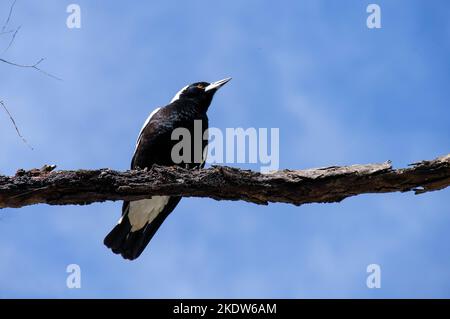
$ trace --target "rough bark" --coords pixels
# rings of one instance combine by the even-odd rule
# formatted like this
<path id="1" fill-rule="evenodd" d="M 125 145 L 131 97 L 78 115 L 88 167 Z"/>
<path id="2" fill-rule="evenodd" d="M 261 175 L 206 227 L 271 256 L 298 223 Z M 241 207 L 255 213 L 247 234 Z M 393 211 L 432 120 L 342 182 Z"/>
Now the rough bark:
<path id="1" fill-rule="evenodd" d="M 54 171 L 54 165 L 28 171 L 20 170 L 12 177 L 0 176 L 0 208 L 15 208 L 42 203 L 53 205 L 79 204 L 81 205 L 110 200 L 134 200 L 148 198 L 154 195 L 180 195 L 188 197 L 207 197 L 219 200 L 242 200 L 259 204 L 274 202 L 290 203 L 296 205 L 311 203 L 338 202 L 348 197 L 360 194 L 414 191 L 418 194 L 445 188 L 450 185 L 450 154 L 430 161 L 423 161 L 413 164 L 408 168 L 394 170 L 390 162 L 375 164 L 344 166 L 340 167 L 336 166 L 304 170 L 282 170 L 267 175 L 251 171 L 219 166 L 206 169 L 192 171 L 176 167 L 168 167 L 154 166 L 148 170 L 120 172 L 108 169 L 67 171 Z"/>

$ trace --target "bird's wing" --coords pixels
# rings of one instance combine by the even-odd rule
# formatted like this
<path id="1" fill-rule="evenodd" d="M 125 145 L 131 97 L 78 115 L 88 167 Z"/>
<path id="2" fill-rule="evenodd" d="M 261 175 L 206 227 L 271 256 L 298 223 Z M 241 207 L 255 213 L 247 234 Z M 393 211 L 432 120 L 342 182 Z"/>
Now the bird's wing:
<path id="1" fill-rule="evenodd" d="M 105 239 L 105 245 L 112 249 L 114 253 L 120 254 L 127 259 L 136 259 L 142 252 L 168 215 L 173 211 L 181 199 L 179 196 L 152 196 L 151 198 L 123 203 L 122 216 L 118 224 Z M 172 165 L 171 152 L 172 149 L 171 136 L 173 128 L 173 123 L 177 121 L 177 115 L 165 107 L 161 107 L 152 112 L 145 122 L 139 134 L 131 165 L 131 169 L 140 168 L 150 168 L 153 164 L 168 165 Z M 194 165 L 191 168 L 204 166 L 204 162 Z"/>
<path id="2" fill-rule="evenodd" d="M 123 258 L 132 260 L 138 257 L 142 252 L 168 215 L 174 210 L 181 198 L 177 196 L 152 196 L 152 198 L 134 201 L 124 201 L 122 208 L 122 217 L 116 227 L 109 233 L 105 239 L 105 245 L 112 249 L 114 253 L 121 254 Z M 168 142 L 173 128 L 169 112 L 164 112 L 165 108 L 156 108 L 149 116 L 145 122 L 139 134 L 131 165 L 131 169 L 151 167 L 154 164 L 170 165 L 171 160 L 170 155 L 170 151 L 171 147 Z"/>
<path id="3" fill-rule="evenodd" d="M 140 131 L 137 139 L 136 142 L 135 150 L 133 156 L 131 164 L 131 169 L 135 168 L 135 164 L 134 164 L 136 153 L 137 151 L 143 135 L 143 133 L 146 128 L 154 118 L 155 114 L 157 114 L 161 109 L 161 107 L 158 107 L 150 113 L 150 114 L 144 123 Z"/>
<path id="4" fill-rule="evenodd" d="M 162 107 L 158 107 L 150 113 L 139 133 L 131 163 L 131 169 L 151 167 L 150 166 L 155 163 L 151 156 L 137 156 L 143 153 L 149 154 L 152 153 L 152 149 L 151 145 L 146 145 L 145 149 L 143 149 L 143 143 L 148 141 L 152 136 L 155 140 L 159 137 L 157 136 L 165 133 L 165 129 L 154 129 L 160 127 L 164 128 L 164 126 L 157 122 L 161 120 L 158 115 Z M 122 208 L 122 216 L 134 211 L 142 211 L 145 207 L 149 214 L 153 214 L 157 215 L 165 205 L 166 200 L 163 196 L 161 200 L 157 199 L 161 198 L 155 196 L 156 200 L 151 199 L 131 202 L 134 204 L 130 206 L 130 202 L 124 201 Z M 132 221 L 136 224 L 134 228 L 145 225 L 145 220 L 140 220 L 138 216 L 145 214 L 136 214 L 136 217 Z M 152 217 L 146 215 L 146 219 Z M 132 213 L 129 218 L 133 218 Z"/>

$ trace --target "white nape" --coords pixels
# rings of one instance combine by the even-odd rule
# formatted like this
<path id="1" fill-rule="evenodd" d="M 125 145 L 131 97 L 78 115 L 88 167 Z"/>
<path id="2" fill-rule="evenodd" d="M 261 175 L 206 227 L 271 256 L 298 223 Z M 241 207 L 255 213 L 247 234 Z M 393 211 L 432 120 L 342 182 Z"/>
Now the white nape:
<path id="1" fill-rule="evenodd" d="M 184 87 L 178 92 L 177 93 L 170 102 L 171 103 L 172 103 L 180 98 L 180 96 L 183 92 L 185 90 L 190 86 L 188 85 L 187 85 Z"/>
<path id="2" fill-rule="evenodd" d="M 142 229 L 147 223 L 150 224 L 158 215 L 164 208 L 167 204 L 171 196 L 153 196 L 149 199 L 135 201 L 131 201 L 129 205 L 128 217 L 131 225 L 132 226 L 131 231 L 133 232 Z"/>

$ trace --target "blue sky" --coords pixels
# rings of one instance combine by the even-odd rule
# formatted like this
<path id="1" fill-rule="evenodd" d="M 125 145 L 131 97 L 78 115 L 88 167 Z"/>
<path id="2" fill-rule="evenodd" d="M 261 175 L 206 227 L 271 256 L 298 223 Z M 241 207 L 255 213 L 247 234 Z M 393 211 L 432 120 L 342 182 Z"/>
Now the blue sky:
<path id="1" fill-rule="evenodd" d="M 280 168 L 305 168 L 392 160 L 396 167 L 449 153 L 449 84 L 450 26 L 448 1 L 375 1 L 382 9 L 382 29 L 370 30 L 366 27 L 368 1 L 268 1 L 230 1 L 213 3 L 205 1 L 73 1 L 81 6 L 82 28 L 76 30 L 65 27 L 67 1 L 42 1 L 18 0 L 10 25 L 22 27 L 13 46 L 1 57 L 20 63 L 32 63 L 45 56 L 42 68 L 64 79 L 61 83 L 34 71 L 0 64 L 0 93 L 34 151 L 21 142 L 4 112 L 0 111 L 0 174 L 12 174 L 19 168 L 31 168 L 54 163 L 60 169 L 99 168 L 128 169 L 136 137 L 145 118 L 155 107 L 167 104 L 183 85 L 201 80 L 212 81 L 232 75 L 233 80 L 218 93 L 209 112 L 211 126 L 223 129 L 230 127 L 280 128 Z M 43 205 L 0 211 L 0 297 L 125 297 L 153 298 L 250 297 L 302 298 L 319 297 L 450 297 L 450 231 L 449 189 L 420 196 L 409 194 L 362 195 L 336 204 L 314 204 L 297 207 L 280 204 L 261 206 L 240 202 L 220 202 L 209 199 L 184 199 L 167 220 L 142 256 L 136 262 L 127 262 L 108 251 L 101 242 L 119 217 L 121 204 L 112 202 L 85 206 L 52 207 Z M 79 264 L 82 272 L 82 289 L 66 288 L 66 265 Z M 380 264 L 382 289 L 366 288 L 367 264 Z M 0 19 L 5 18 L 10 2 L 1 0 Z M 258 170 L 258 165 L 234 165 Z"/>

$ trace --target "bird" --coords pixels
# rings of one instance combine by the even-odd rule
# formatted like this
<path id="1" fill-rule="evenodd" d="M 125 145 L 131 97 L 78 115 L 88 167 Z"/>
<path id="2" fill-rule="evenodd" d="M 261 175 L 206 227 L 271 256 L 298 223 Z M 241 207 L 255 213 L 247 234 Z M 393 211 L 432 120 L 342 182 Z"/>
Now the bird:
<path id="1" fill-rule="evenodd" d="M 190 169 L 203 168 L 205 164 L 206 156 L 207 139 L 203 139 L 203 135 L 208 128 L 208 120 L 207 111 L 216 92 L 232 79 L 226 77 L 225 79 L 210 83 L 206 82 L 197 82 L 186 86 L 176 93 L 168 105 L 157 108 L 149 115 L 139 133 L 131 163 L 131 169 L 149 169 L 155 164 L 165 166 L 179 166 Z M 151 198 L 133 201 L 124 201 L 122 207 L 122 214 L 117 224 L 104 239 L 104 243 L 107 248 L 111 249 L 113 253 L 120 255 L 127 260 L 135 260 L 140 256 L 161 225 L 181 200 L 181 196 L 152 196 Z M 195 143 L 194 138 L 201 138 L 202 152 L 200 161 L 180 161 L 173 158 L 172 149 L 180 141 L 172 140 L 172 132 L 178 128 L 188 129 L 190 133 L 192 149 Z M 198 136 L 194 132 L 194 121 L 201 121 L 202 135 Z"/>

